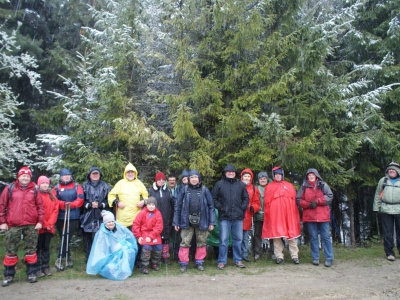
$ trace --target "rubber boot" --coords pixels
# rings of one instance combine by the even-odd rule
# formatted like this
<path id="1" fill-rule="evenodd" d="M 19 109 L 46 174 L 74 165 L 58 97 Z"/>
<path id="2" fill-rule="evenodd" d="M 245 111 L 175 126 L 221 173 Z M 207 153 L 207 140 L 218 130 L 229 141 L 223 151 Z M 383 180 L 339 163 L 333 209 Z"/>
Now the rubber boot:
<path id="1" fill-rule="evenodd" d="M 160 268 L 159 267 L 160 262 L 162 254 L 162 251 L 153 251 L 153 255 L 151 268 L 155 270 L 155 271 L 159 271 Z"/>

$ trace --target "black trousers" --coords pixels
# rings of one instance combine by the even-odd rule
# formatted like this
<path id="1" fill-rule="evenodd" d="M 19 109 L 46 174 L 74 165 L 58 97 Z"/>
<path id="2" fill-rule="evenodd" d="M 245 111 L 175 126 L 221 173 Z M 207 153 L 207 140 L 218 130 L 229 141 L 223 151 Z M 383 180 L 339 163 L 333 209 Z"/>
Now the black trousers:
<path id="1" fill-rule="evenodd" d="M 38 260 L 37 261 L 37 270 L 46 269 L 44 268 L 49 268 L 50 258 L 50 247 L 51 239 L 53 238 L 53 234 L 49 232 L 45 232 L 43 233 L 38 235 L 37 252 L 37 256 Z"/>
<path id="2" fill-rule="evenodd" d="M 388 214 L 382 213 L 381 216 L 383 233 L 384 237 L 384 250 L 387 256 L 391 255 L 395 255 L 393 250 L 394 246 L 394 230 L 395 228 L 396 238 L 396 246 L 400 254 L 400 215 L 398 214 Z"/>

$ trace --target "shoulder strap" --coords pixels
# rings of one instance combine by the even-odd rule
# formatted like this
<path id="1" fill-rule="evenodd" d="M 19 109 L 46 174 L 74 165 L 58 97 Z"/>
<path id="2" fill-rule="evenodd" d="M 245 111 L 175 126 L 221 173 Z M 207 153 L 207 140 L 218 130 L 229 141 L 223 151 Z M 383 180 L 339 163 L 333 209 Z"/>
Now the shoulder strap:
<path id="1" fill-rule="evenodd" d="M 12 183 L 8 186 L 8 190 L 9 196 L 10 201 L 12 201 L 12 191 L 14 187 L 14 183 Z"/>
<path id="2" fill-rule="evenodd" d="M 9 198 L 11 202 L 12 200 L 12 191 L 14 187 L 14 183 L 11 183 L 8 188 Z M 34 197 L 36 198 L 38 190 L 38 188 L 35 184 L 34 193 Z"/>
<path id="3" fill-rule="evenodd" d="M 387 185 L 388 178 L 386 177 L 385 177 L 383 182 L 382 189 L 383 191 L 384 189 Z"/>

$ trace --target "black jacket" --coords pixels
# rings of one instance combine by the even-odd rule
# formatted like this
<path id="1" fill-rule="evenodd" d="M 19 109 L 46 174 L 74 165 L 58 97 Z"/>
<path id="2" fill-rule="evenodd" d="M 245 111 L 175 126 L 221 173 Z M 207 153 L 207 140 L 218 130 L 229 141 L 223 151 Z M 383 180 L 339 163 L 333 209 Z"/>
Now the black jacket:
<path id="1" fill-rule="evenodd" d="M 154 182 L 152 186 L 149 190 L 149 197 L 152 196 L 157 199 L 157 208 L 161 213 L 163 220 L 164 225 L 163 230 L 161 234 L 162 239 L 169 239 L 171 235 L 172 222 L 174 211 L 174 203 L 175 199 L 166 184 L 160 188 Z"/>
<path id="2" fill-rule="evenodd" d="M 215 208 L 218 210 L 218 220 L 227 220 L 232 221 L 239 220 L 243 220 L 249 201 L 249 197 L 246 189 L 246 185 L 238 180 L 237 178 L 230 179 L 226 178 L 225 173 L 227 171 L 237 171 L 232 165 L 227 165 L 223 171 L 222 179 L 216 183 L 212 191 L 212 194 Z"/>
<path id="3" fill-rule="evenodd" d="M 87 232 L 97 231 L 102 220 L 101 214 L 101 210 L 110 210 L 108 203 L 108 194 L 111 190 L 110 185 L 105 182 L 101 180 L 102 176 L 101 170 L 93 166 L 89 171 L 87 175 L 87 181 L 81 185 L 84 192 L 84 198 L 83 211 L 81 217 L 81 227 L 83 227 L 84 231 Z M 92 182 L 90 179 L 90 173 L 95 170 L 99 171 L 100 175 L 100 180 L 96 182 Z M 98 209 L 92 209 L 92 202 L 98 202 Z"/>

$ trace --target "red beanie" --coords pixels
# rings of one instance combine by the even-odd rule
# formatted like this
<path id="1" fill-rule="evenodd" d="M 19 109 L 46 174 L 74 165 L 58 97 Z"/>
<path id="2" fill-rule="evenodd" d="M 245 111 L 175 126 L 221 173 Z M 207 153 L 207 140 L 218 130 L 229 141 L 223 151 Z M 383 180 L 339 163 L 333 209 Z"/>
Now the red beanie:
<path id="1" fill-rule="evenodd" d="M 166 176 L 163 174 L 165 173 L 159 172 L 155 175 L 155 180 L 156 182 L 161 179 L 162 179 L 166 180 Z"/>
<path id="2" fill-rule="evenodd" d="M 40 176 L 38 179 L 37 186 L 38 184 L 39 188 L 42 183 L 46 183 L 50 184 L 50 181 L 48 177 L 44 176 Z"/>
<path id="3" fill-rule="evenodd" d="M 32 177 L 32 173 L 30 169 L 28 168 L 30 167 L 24 166 L 18 171 L 17 177 L 18 179 L 21 175 L 26 174 L 27 174 L 31 177 Z"/>

